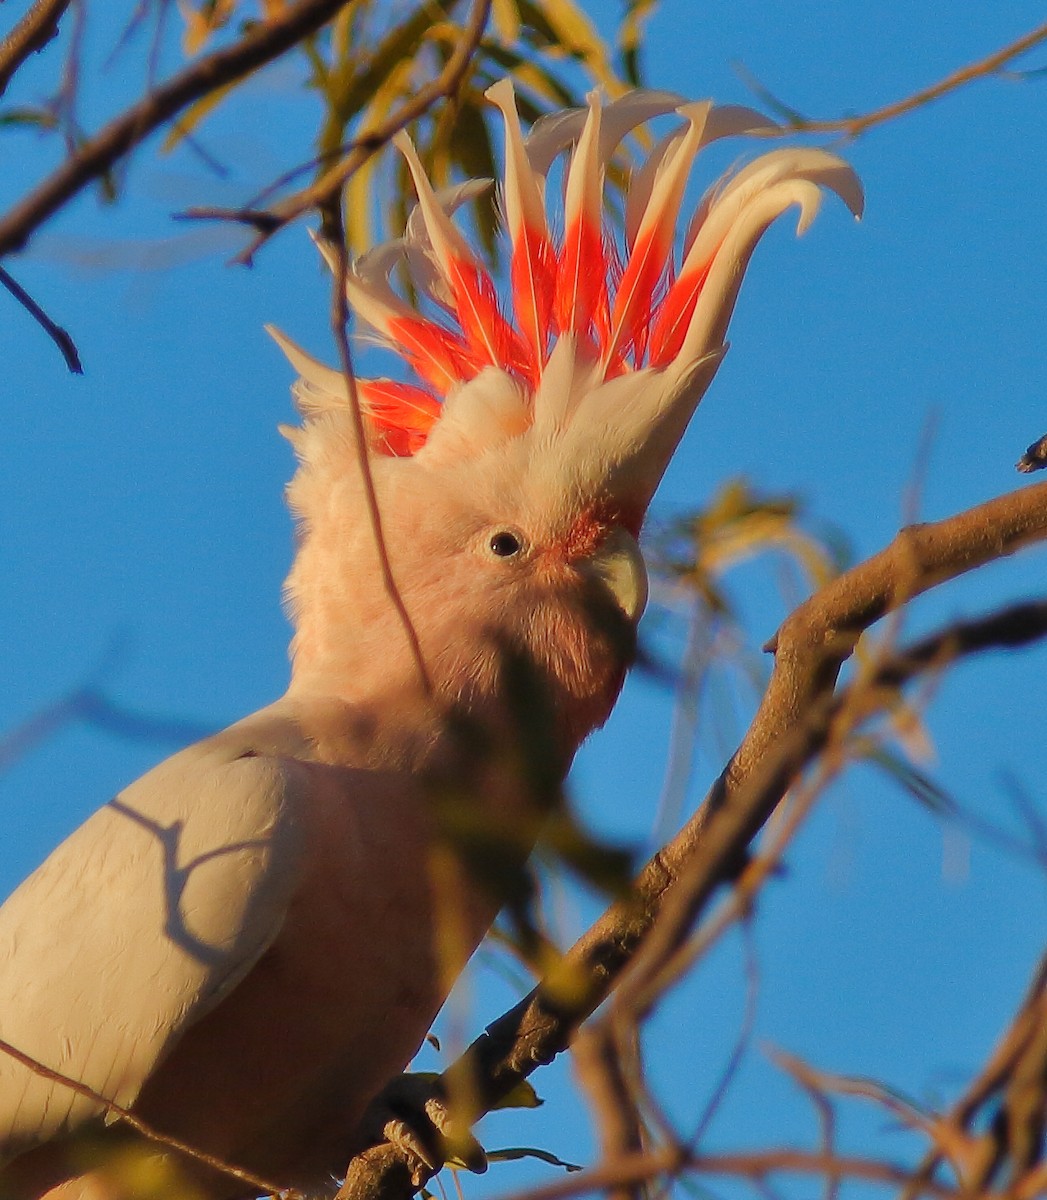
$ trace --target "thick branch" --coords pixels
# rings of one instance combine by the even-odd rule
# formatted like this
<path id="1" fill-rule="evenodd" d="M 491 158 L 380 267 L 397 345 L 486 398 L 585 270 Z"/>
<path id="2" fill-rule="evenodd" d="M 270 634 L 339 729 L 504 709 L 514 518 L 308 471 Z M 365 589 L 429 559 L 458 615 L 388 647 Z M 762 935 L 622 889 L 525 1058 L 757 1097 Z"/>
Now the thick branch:
<path id="1" fill-rule="evenodd" d="M 487 1109 L 539 1065 L 548 1062 L 566 1047 L 575 1029 L 607 997 L 640 945 L 658 961 L 677 945 L 713 892 L 735 874 L 748 846 L 792 782 L 825 743 L 835 712 L 852 697 L 833 698 L 837 675 L 863 630 L 917 594 L 1047 537 L 1047 487 L 1044 483 L 998 498 L 939 522 L 905 528 L 885 550 L 848 572 L 813 596 L 784 622 L 774 641 L 776 667 L 756 717 L 738 750 L 694 818 L 640 873 L 632 899 L 614 904 L 568 953 L 563 970 L 571 972 L 569 989 L 548 980 L 492 1025 L 450 1070 L 470 1073 L 473 1091 Z M 1047 606 L 1038 604 L 947 631 L 951 654 L 1041 635 L 1047 627 Z M 943 661 L 943 643 L 924 642 L 885 665 L 881 691 Z M 352 1174 L 341 1194 L 344 1200 L 386 1195 L 382 1161 L 390 1168 L 398 1161 L 391 1147 L 382 1147 L 371 1157 L 363 1190 L 354 1190 Z M 569 1004 L 555 997 L 575 996 Z"/>
<path id="2" fill-rule="evenodd" d="M 10 81 L 29 55 L 42 49 L 57 34 L 59 21 L 72 0 L 36 0 L 12 30 L 0 43 L 0 97 L 4 93 Z"/>
<path id="3" fill-rule="evenodd" d="M 345 4 L 346 0 L 298 0 L 279 15 L 257 24 L 238 42 L 199 59 L 106 125 L 99 133 L 85 142 L 33 191 L 0 219 L 0 257 L 22 248 L 35 230 L 87 185 L 110 169 L 124 154 L 196 100 L 274 60 L 304 38 L 320 29 Z"/>

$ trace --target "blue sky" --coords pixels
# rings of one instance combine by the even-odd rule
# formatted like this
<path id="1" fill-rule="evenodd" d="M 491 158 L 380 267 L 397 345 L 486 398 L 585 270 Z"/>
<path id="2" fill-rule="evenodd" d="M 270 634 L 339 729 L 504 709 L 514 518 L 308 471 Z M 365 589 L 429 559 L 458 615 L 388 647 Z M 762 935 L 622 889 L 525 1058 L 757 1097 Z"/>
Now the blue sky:
<path id="1" fill-rule="evenodd" d="M 278 696 L 285 684 L 287 627 L 279 602 L 292 542 L 281 492 L 293 463 L 275 424 L 290 419 L 289 370 L 261 328 L 268 321 L 327 358 L 325 281 L 303 232 L 275 239 L 251 271 L 224 266 L 235 244 L 227 233 L 172 226 L 167 214 L 197 198 L 232 199 L 191 157 L 146 152 L 130 172 L 126 200 L 111 209 L 85 196 L 38 237 L 10 270 L 76 337 L 87 373 L 74 379 L 26 316 L 0 294 L 0 395 L 5 433 L 0 489 L 1 732 L 97 676 L 117 704 L 173 725 L 170 738 L 132 739 L 69 723 L 0 774 L 6 834 L 0 854 L 0 894 L 10 890 L 77 821 L 169 750 L 188 727 L 217 728 Z M 1042 126 L 1047 84 L 1035 78 L 985 81 L 840 148 L 864 179 L 869 208 L 860 226 L 833 202 L 801 242 L 784 221 L 759 248 L 731 329 L 732 349 L 655 502 L 660 516 L 688 509 L 736 474 L 769 491 L 800 494 L 812 517 L 843 527 L 858 558 L 878 550 L 911 515 L 933 520 L 1024 483 L 1012 464 L 1047 427 L 1047 244 Z M 1022 991 L 1047 927 L 1043 874 L 1021 856 L 943 828 L 870 768 L 853 769 L 829 793 L 761 901 L 753 939 L 760 974 L 753 1045 L 710 1131 L 710 1147 L 776 1144 L 815 1136 L 811 1111 L 760 1050 L 769 1041 L 834 1071 L 875 1076 L 926 1102 L 952 1096 L 978 1066 Z M 790 105 L 814 117 L 859 112 L 897 98 L 1012 40 L 1044 18 L 1032 1 L 941 6 L 897 0 L 871 4 L 666 0 L 651 18 L 644 64 L 651 84 L 726 102 L 751 102 L 737 62 Z M 980 816 L 1022 836 L 1017 795 L 1043 814 L 1045 649 L 968 664 L 938 686 L 928 719 L 939 782 Z M 741 938 L 732 937 L 661 1008 L 651 1032 L 651 1080 L 684 1125 L 703 1109 L 737 1034 L 745 989 Z M 581 809 L 597 830 L 642 845 L 652 826 L 665 759 L 672 695 L 634 677 L 609 725 L 581 753 L 571 787 Z M 232 187 L 248 192 L 277 168 L 303 117 L 293 69 L 279 68 L 252 84 L 249 106 L 231 107 L 205 131 L 208 148 L 233 165 Z M 905 626 L 913 633 L 1009 599 L 1042 595 L 1047 559 L 1042 549 L 996 566 L 918 603 Z M 568 1158 L 585 1157 L 589 1132 L 556 1067 L 538 1081 L 550 1103 L 538 1114 L 495 1120 L 487 1139 L 542 1144 Z M 771 569 L 745 570 L 731 586 L 759 645 L 785 615 Z M 55 153 L 29 133 L 6 134 L 0 200 L 6 207 Z M 878 1113 L 849 1108 L 841 1127 L 853 1148 L 897 1153 L 905 1143 Z M 96 122 L 130 85 L 117 65 L 85 98 L 83 120 Z M 473 1031 L 495 1016 L 507 994 L 485 978 L 474 997 Z M 703 740 L 689 798 L 696 803 L 721 764 Z M 41 59 L 15 99 L 37 97 L 50 75 Z M 471 1196 L 498 1191 L 499 1177 L 466 1185 Z M 569 933 L 594 906 L 576 897 Z M 607 30 L 615 11 L 607 4 L 593 12 Z M 1026 65 L 1047 65 L 1044 47 Z"/>

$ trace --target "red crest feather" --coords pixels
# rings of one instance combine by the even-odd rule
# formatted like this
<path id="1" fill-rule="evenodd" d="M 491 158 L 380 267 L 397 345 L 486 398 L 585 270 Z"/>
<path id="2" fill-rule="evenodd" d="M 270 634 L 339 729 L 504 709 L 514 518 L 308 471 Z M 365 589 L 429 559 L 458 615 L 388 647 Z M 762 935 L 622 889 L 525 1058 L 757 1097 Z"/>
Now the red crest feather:
<path id="1" fill-rule="evenodd" d="M 812 149 L 770 151 L 719 184 L 703 198 L 692 221 L 682 263 L 673 261 L 677 222 L 691 168 L 700 149 L 716 139 L 775 128 L 752 109 L 688 102 L 668 93 L 636 91 L 606 105 L 594 92 L 586 108 L 546 117 L 524 138 L 510 81 L 502 80 L 486 93 L 505 118 L 505 167 L 502 192 L 508 239 L 510 317 L 500 307 L 492 276 L 450 218 L 454 208 L 477 189 L 467 184 L 441 196 L 435 193 L 406 133 L 394 140 L 409 165 L 419 204 L 403 238 L 364 255 L 348 274 L 347 293 L 353 308 L 413 370 L 419 385 L 382 380 L 360 381 L 359 395 L 379 452 L 397 456 L 415 454 L 440 416 L 442 399 L 489 367 L 505 372 L 533 393 L 538 387 L 556 339 L 571 335 L 582 357 L 597 366 L 597 382 L 631 371 L 686 366 L 719 347 L 749 253 L 768 224 L 793 203 L 801 207 L 801 231 L 815 214 L 822 186 L 833 189 L 858 216 L 862 205 L 861 187 L 848 166 L 830 154 Z M 608 161 L 624 137 L 649 119 L 676 113 L 685 121 L 663 138 L 631 178 L 626 198 L 625 245 L 621 251 L 604 225 L 604 177 Z M 545 203 L 546 176 L 560 153 L 570 154 L 565 172 L 562 239 L 552 236 Z M 406 267 L 416 293 L 433 301 L 453 325 L 420 313 L 394 292 L 388 277 L 397 261 Z M 701 299 L 720 260 L 723 266 L 708 304 Z"/>

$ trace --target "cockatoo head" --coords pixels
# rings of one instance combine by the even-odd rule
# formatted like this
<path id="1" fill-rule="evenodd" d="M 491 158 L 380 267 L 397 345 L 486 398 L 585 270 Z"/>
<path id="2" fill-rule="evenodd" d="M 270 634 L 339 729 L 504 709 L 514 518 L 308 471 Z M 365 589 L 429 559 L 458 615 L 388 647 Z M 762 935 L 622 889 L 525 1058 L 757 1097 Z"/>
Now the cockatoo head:
<path id="1" fill-rule="evenodd" d="M 760 236 L 789 206 L 799 207 L 801 233 L 815 216 L 824 187 L 834 190 L 858 216 L 863 199 L 857 177 L 840 159 L 817 149 L 774 149 L 722 180 L 701 200 L 674 255 L 685 185 L 699 149 L 718 138 L 766 130 L 770 123 L 752 110 L 690 102 L 664 92 L 637 91 L 609 104 L 593 93 L 586 108 L 545 117 L 525 139 L 508 79 L 487 92 L 505 119 L 505 165 L 501 199 L 509 253 L 508 302 L 500 303 L 492 277 L 451 218 L 480 188 L 473 182 L 437 195 L 405 134 L 396 139 L 413 178 L 419 202 L 402 238 L 375 248 L 353 264 L 346 281 L 349 304 L 408 367 L 411 380 L 368 379 L 355 384 L 369 439 L 369 460 L 392 576 L 416 634 L 432 687 L 440 696 L 474 708 L 491 702 L 505 648 L 521 652 L 548 684 L 565 739 L 572 746 L 609 713 L 623 676 L 629 638 L 647 599 L 647 579 L 637 540 L 651 498 L 690 418 L 724 357 L 726 330 L 746 265 Z M 274 335 L 301 376 L 294 389 L 305 423 L 290 433 L 302 464 L 288 492 L 303 533 L 288 589 L 296 622 L 294 688 L 356 699 L 408 686 L 418 667 L 383 576 L 359 465 L 345 379 L 278 334 Z M 604 224 L 604 179 L 609 160 L 623 139 L 646 121 L 674 115 L 681 119 L 630 177 L 621 245 Z M 562 234 L 547 208 L 547 175 L 564 153 Z M 391 285 L 393 270 L 405 272 L 414 301 L 405 300 Z"/>

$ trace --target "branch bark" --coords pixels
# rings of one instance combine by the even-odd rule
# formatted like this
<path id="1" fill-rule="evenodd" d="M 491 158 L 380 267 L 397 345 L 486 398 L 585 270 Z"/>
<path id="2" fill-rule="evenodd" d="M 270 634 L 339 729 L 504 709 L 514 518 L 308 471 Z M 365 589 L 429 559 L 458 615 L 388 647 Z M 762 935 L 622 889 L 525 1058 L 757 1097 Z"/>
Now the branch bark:
<path id="1" fill-rule="evenodd" d="M 43 49 L 57 33 L 59 21 L 72 0 L 36 0 L 22 18 L 0 43 L 0 97 L 2 97 L 10 81 L 30 55 Z"/>

